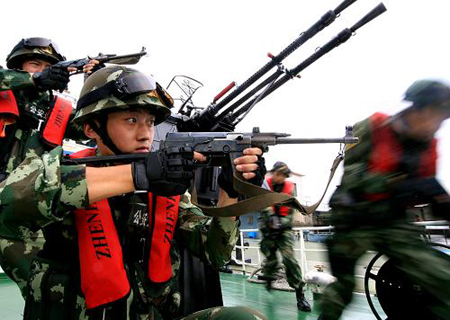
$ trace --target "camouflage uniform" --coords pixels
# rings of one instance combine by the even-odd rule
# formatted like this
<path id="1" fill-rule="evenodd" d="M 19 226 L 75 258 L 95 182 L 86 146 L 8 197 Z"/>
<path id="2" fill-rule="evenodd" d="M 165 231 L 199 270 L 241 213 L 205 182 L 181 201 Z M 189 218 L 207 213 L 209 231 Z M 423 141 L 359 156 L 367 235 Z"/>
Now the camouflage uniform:
<path id="1" fill-rule="evenodd" d="M 176 286 L 180 263 L 180 251 L 181 245 L 204 261 L 217 268 L 224 265 L 231 258 L 231 252 L 237 240 L 237 221 L 227 218 L 212 218 L 204 216 L 200 209 L 192 205 L 188 195 L 184 195 L 179 205 L 179 214 L 170 250 L 173 277 L 162 283 L 154 283 L 149 280 L 140 261 L 146 247 L 142 240 L 148 240 L 148 218 L 140 225 L 136 226 L 136 221 L 142 220 L 141 213 L 143 209 L 151 212 L 147 193 L 135 193 L 109 198 L 108 203 L 111 208 L 118 237 L 122 246 L 124 263 L 131 289 L 130 294 L 106 306 L 88 310 L 81 289 L 81 283 L 78 237 L 74 214 L 66 209 L 72 209 L 80 204 L 80 197 L 74 191 L 74 201 L 71 208 L 56 196 L 55 201 L 47 201 L 41 204 L 42 219 L 46 220 L 46 212 L 52 212 L 55 207 L 59 220 L 44 227 L 44 233 L 46 241 L 44 248 L 33 262 L 30 273 L 29 294 L 27 298 L 24 319 L 30 320 L 77 319 L 150 319 L 173 318 L 177 311 L 181 298 Z M 88 112 L 101 112 L 105 109 L 127 109 L 131 106 L 148 107 L 156 115 L 156 124 L 168 114 L 157 93 L 134 95 L 125 102 L 115 97 L 106 98 L 95 104 L 92 109 L 87 108 L 76 114 L 81 117 L 89 116 Z M 192 315 L 189 319 L 225 318 L 230 319 L 264 319 L 265 317 L 255 311 L 242 308 L 212 308 Z M 128 72 L 124 67 L 109 67 L 94 73 L 85 84 L 82 95 L 88 84 L 104 78 L 103 73 L 108 76 L 106 82 Z M 51 189 L 55 196 L 64 193 L 64 185 Z M 66 166 L 59 166 L 59 158 L 55 158 L 53 170 L 61 170 Z M 78 129 L 83 121 L 75 122 Z M 16 200 L 12 192 L 11 203 Z M 132 74 L 139 77 L 138 72 Z M 144 231 L 141 235 L 137 231 Z M 95 88 L 102 87 L 97 84 Z"/>
<path id="2" fill-rule="evenodd" d="M 267 279 L 266 288 L 271 291 L 271 284 L 278 266 L 277 251 L 279 250 L 285 267 L 287 280 L 288 284 L 295 289 L 297 304 L 297 308 L 302 311 L 311 312 L 311 307 L 304 294 L 304 284 L 301 269 L 295 258 L 292 227 L 292 217 L 294 212 L 293 208 L 277 205 L 269 208 L 262 212 L 260 220 L 262 224 L 260 228 L 262 233 L 261 250 L 266 257 L 263 267 L 263 272 Z M 286 179 L 290 176 L 291 171 L 287 165 L 283 162 L 276 162 L 273 167 L 269 172 L 273 172 L 273 176 L 267 179 L 267 183 L 272 190 L 276 192 L 281 192 L 295 196 L 295 185 Z"/>
<path id="3" fill-rule="evenodd" d="M 334 237 L 328 243 L 329 258 L 333 274 L 338 280 L 326 289 L 321 302 L 322 315 L 320 319 L 326 320 L 339 318 L 346 305 L 350 303 L 355 285 L 354 271 L 357 260 L 368 250 L 375 250 L 385 254 L 395 261 L 397 266 L 411 278 L 415 283 L 420 284 L 423 288 L 441 301 L 445 307 L 434 307 L 432 312 L 446 319 L 450 319 L 450 263 L 433 252 L 432 248 L 421 240 L 418 228 L 407 221 L 405 211 L 398 208 L 390 198 L 382 198 L 370 201 L 368 195 L 382 194 L 389 191 L 389 179 L 404 174 L 411 174 L 407 171 L 403 171 L 407 164 L 401 163 L 397 172 L 390 174 L 375 173 L 371 168 L 369 158 L 374 147 L 372 141 L 373 124 L 371 117 L 354 125 L 354 134 L 360 138 L 360 143 L 347 148 L 345 160 L 344 173 L 341 184 L 333 195 L 330 201 L 332 208 L 332 223 L 335 227 Z M 385 154 L 394 154 L 395 150 L 385 150 Z M 409 154 L 409 159 L 413 158 L 414 154 Z M 400 160 L 405 161 L 405 156 Z"/>
<path id="4" fill-rule="evenodd" d="M 67 167 L 61 170 L 55 167 L 57 156 L 53 153 L 45 153 L 53 148 L 44 143 L 40 137 L 40 131 L 30 128 L 22 117 L 17 122 L 6 127 L 6 137 L 0 140 L 1 169 L 8 177 L 0 183 L 0 265 L 7 275 L 17 283 L 23 295 L 26 296 L 26 283 L 29 277 L 30 262 L 38 251 L 42 248 L 43 241 L 41 232 L 37 232 L 39 227 L 51 221 L 58 220 L 51 210 L 42 212 L 42 204 L 56 197 L 63 199 L 71 192 L 71 186 L 80 186 L 77 193 L 79 205 L 87 204 L 87 191 L 85 185 L 84 166 Z M 0 91 L 13 90 L 21 116 L 28 111 L 44 119 L 50 105 L 51 98 L 48 91 L 42 92 L 36 90 L 29 73 L 23 71 L 0 69 Z M 60 188 L 61 193 L 54 192 L 56 186 L 61 186 L 61 181 L 68 181 L 64 188 Z M 25 199 L 27 204 L 19 205 L 10 201 L 14 199 Z M 32 223 L 20 222 L 21 218 Z M 35 187 L 29 189 L 30 184 Z"/>
<path id="5" fill-rule="evenodd" d="M 260 218 L 261 223 L 260 228 L 262 234 L 262 238 L 260 246 L 262 253 L 265 255 L 266 259 L 263 266 L 263 274 L 272 279 L 278 268 L 278 261 L 276 253 L 278 250 L 281 254 L 283 263 L 285 267 L 288 284 L 295 289 L 301 289 L 304 284 L 302 280 L 302 273 L 297 260 L 296 260 L 293 248 L 294 245 L 292 227 L 292 215 L 294 210 L 290 208 L 288 216 L 278 216 L 271 208 L 262 212 Z"/>
<path id="6" fill-rule="evenodd" d="M 27 303 L 25 319 L 56 319 L 60 317 L 71 319 L 95 319 L 96 314 L 87 312 L 83 296 L 80 291 L 78 261 L 78 252 L 77 235 L 73 215 L 68 213 L 60 223 L 54 223 L 43 229 L 46 241 L 44 249 L 33 263 L 30 278 L 30 293 Z M 213 266 L 217 268 L 225 264 L 230 258 L 232 250 L 237 240 L 237 222 L 227 218 L 210 218 L 203 215 L 200 209 L 190 203 L 189 195 L 185 195 L 180 203 L 179 219 L 171 249 L 171 255 L 172 269 L 174 276 L 170 281 L 160 285 L 155 284 L 146 286 L 136 272 L 136 287 L 142 296 L 141 300 L 146 302 L 143 308 L 156 307 L 151 311 L 156 319 L 160 318 L 159 313 L 176 312 L 180 297 L 173 287 L 176 282 L 180 264 L 179 244 L 186 246 L 192 253 Z M 110 200 L 118 226 L 127 227 L 127 222 L 133 206 L 148 206 L 148 201 L 143 197 L 136 194 L 117 197 Z M 138 293 L 134 290 L 128 297 L 128 306 L 133 302 L 133 297 Z M 125 230 L 118 230 L 119 236 L 125 234 Z M 135 316 L 136 309 L 132 309 L 130 317 Z M 117 308 L 113 307 L 111 313 L 117 312 Z M 147 315 L 149 311 L 144 309 L 143 314 Z M 128 265 L 128 272 L 133 268 Z M 45 313 L 51 317 L 44 318 Z"/>

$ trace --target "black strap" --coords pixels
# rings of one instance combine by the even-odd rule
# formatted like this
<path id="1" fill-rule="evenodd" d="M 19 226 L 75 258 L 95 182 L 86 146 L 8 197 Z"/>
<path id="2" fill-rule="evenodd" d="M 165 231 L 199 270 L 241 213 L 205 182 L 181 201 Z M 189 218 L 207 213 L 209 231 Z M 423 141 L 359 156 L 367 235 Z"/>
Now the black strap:
<path id="1" fill-rule="evenodd" d="M 101 123 L 100 125 L 96 125 L 98 124 L 93 120 L 95 119 L 89 119 L 87 122 L 95 132 L 99 135 L 103 142 L 115 155 L 119 155 L 123 154 L 114 143 L 109 136 L 107 132 L 106 125 L 107 119 L 107 115 L 104 115 L 106 116 L 99 119 L 98 119 Z"/>
<path id="2" fill-rule="evenodd" d="M 111 81 L 106 84 L 105 85 L 90 92 L 78 100 L 76 111 L 78 111 L 89 105 L 98 101 L 102 99 L 103 97 L 111 95 L 116 92 L 116 83 L 115 81 Z"/>

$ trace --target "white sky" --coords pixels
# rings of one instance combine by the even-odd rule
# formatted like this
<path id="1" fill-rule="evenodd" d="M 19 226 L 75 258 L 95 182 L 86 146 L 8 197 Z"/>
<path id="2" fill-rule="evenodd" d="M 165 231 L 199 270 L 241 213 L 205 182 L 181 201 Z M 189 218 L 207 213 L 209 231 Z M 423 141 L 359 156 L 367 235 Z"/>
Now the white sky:
<path id="1" fill-rule="evenodd" d="M 267 52 L 278 54 L 302 32 L 308 28 L 328 10 L 336 7 L 342 0 L 276 1 L 259 0 L 197 1 L 166 0 L 162 1 L 103 1 L 35 1 L 28 0 L 3 3 L 1 57 L 5 57 L 20 38 L 39 36 L 50 38 L 55 41 L 68 59 L 76 59 L 101 52 L 123 54 L 139 51 L 144 45 L 150 54 L 136 68 L 154 75 L 164 87 L 175 74 L 184 74 L 197 79 L 205 84 L 193 98 L 196 105 L 207 106 L 214 96 L 232 81 L 243 82 L 268 61 Z M 356 35 L 302 72 L 302 79 L 292 80 L 256 106 L 237 129 L 245 132 L 258 125 L 262 131 L 274 131 L 291 133 L 293 137 L 338 137 L 343 135 L 345 126 L 353 124 L 377 111 L 393 113 L 399 110 L 403 92 L 416 79 L 428 77 L 450 80 L 448 59 L 450 52 L 448 43 L 450 2 L 446 0 L 384 0 L 388 11 L 359 30 Z M 326 182 L 331 164 L 339 149 L 338 145 L 274 146 L 266 156 L 268 169 L 277 160 L 285 161 L 294 171 L 306 174 L 300 193 L 315 201 L 320 195 Z M 380 2 L 373 0 L 359 0 L 342 13 L 341 17 L 284 61 L 286 67 L 293 68 L 344 28 L 349 27 Z M 438 177 L 450 190 L 450 167 L 443 164 L 450 162 L 450 121 L 438 132 L 441 139 Z M 76 97 L 82 85 L 82 77 L 78 76 L 70 83 L 70 89 Z M 331 186 L 338 184 L 343 171 L 339 171 Z"/>

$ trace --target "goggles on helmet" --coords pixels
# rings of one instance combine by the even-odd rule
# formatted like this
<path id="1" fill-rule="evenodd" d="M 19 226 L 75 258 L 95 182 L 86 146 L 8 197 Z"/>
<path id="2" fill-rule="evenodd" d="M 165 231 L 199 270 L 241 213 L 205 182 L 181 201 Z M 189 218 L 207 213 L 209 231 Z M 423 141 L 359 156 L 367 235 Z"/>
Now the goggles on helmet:
<path id="1" fill-rule="evenodd" d="M 54 52 L 53 53 L 61 59 L 59 60 L 65 60 L 65 57 L 60 53 L 59 48 L 56 43 L 55 44 L 52 40 L 45 38 L 38 37 L 35 37 L 31 38 L 25 38 L 20 41 L 13 49 L 12 52 L 14 52 L 19 49 L 24 47 L 27 48 L 41 47 L 43 48 L 50 47 L 52 48 Z"/>
<path id="2" fill-rule="evenodd" d="M 23 46 L 30 47 L 52 47 L 57 54 L 61 54 L 59 50 L 59 48 L 56 43 L 53 42 L 49 39 L 38 37 L 33 37 L 35 38 L 30 38 L 22 39 L 21 44 L 22 42 Z"/>
<path id="3" fill-rule="evenodd" d="M 156 82 L 152 77 L 144 75 L 139 72 L 131 72 L 119 77 L 92 91 L 80 98 L 77 104 L 77 111 L 85 107 L 103 99 L 107 96 L 113 96 L 120 99 L 130 95 L 137 95 L 154 91 L 156 92 L 166 106 L 170 108 L 173 104 L 172 99 Z"/>

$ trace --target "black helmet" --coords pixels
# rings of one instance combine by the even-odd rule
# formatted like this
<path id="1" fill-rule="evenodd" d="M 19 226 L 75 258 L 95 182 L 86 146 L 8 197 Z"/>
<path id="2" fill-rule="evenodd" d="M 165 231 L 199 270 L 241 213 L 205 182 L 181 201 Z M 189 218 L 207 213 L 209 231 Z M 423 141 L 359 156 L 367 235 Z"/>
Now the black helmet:
<path id="1" fill-rule="evenodd" d="M 422 108 L 426 106 L 440 107 L 450 112 L 450 87 L 444 83 L 436 80 L 418 80 L 411 85 L 406 91 L 403 100 L 413 102 L 412 108 Z"/>
<path id="2" fill-rule="evenodd" d="M 269 172 L 279 172 L 284 174 L 289 177 L 291 171 L 288 166 L 283 162 L 279 161 L 275 163 L 273 167 Z"/>
<path id="3" fill-rule="evenodd" d="M 22 39 L 12 50 L 6 59 L 8 69 L 21 69 L 23 63 L 26 59 L 33 58 L 38 58 L 49 62 L 54 64 L 60 61 L 64 61 L 65 57 L 60 53 L 57 45 L 49 39 L 37 37 Z"/>

